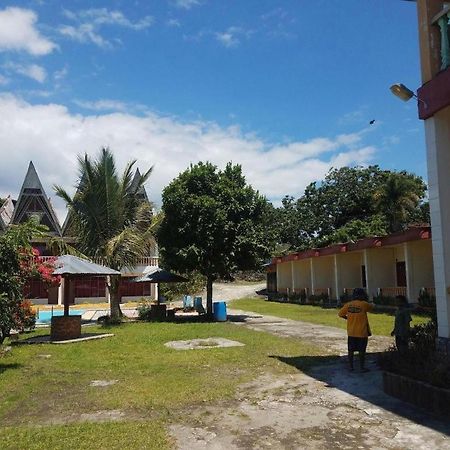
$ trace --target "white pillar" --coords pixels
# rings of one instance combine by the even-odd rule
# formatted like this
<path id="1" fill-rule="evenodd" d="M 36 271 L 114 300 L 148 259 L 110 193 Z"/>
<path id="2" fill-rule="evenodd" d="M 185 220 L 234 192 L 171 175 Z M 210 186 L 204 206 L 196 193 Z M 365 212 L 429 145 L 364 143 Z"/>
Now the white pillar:
<path id="1" fill-rule="evenodd" d="M 436 292 L 436 301 L 438 325 L 438 336 L 444 338 L 450 338 L 450 181 L 450 106 L 425 121 L 425 131 L 427 151 L 427 159 L 430 207 L 432 232 L 434 273 Z"/>
<path id="2" fill-rule="evenodd" d="M 365 270 L 366 284 L 366 291 L 369 298 L 369 300 L 372 294 L 371 292 L 372 286 L 371 274 L 370 265 L 370 259 L 368 253 L 368 249 L 364 249 L 364 259 L 363 257 Z"/>
<path id="3" fill-rule="evenodd" d="M 295 285 L 295 276 L 294 265 L 294 261 L 291 261 L 291 283 L 292 293 L 295 293 L 296 286 Z"/>
<path id="4" fill-rule="evenodd" d="M 277 261 L 276 266 L 276 281 L 277 279 L 276 291 L 278 294 L 278 288 L 280 276 L 279 269 L 279 264 Z"/>
<path id="5" fill-rule="evenodd" d="M 418 293 L 416 290 L 413 273 L 412 251 L 411 251 L 409 243 L 407 242 L 403 243 L 404 249 L 405 263 L 406 277 L 406 281 L 407 289 L 406 294 L 409 302 L 413 303 L 417 303 Z"/>
<path id="6" fill-rule="evenodd" d="M 108 275 L 106 278 L 105 295 L 105 299 L 108 304 L 110 303 L 110 292 L 108 286 L 110 283 L 110 278 Z"/>
<path id="7" fill-rule="evenodd" d="M 62 305 L 64 301 L 64 277 L 61 277 L 61 282 L 59 287 L 58 288 L 58 305 Z"/>
<path id="8" fill-rule="evenodd" d="M 337 254 L 334 254 L 334 272 L 335 290 L 336 300 L 340 301 L 339 300 L 341 293 L 341 288 L 342 290 L 341 284 L 340 273 L 340 269 L 339 258 Z"/>
<path id="9" fill-rule="evenodd" d="M 313 259 L 311 256 L 310 260 L 310 264 L 311 280 L 311 294 L 314 295 L 315 285 L 315 279 L 314 266 Z"/>

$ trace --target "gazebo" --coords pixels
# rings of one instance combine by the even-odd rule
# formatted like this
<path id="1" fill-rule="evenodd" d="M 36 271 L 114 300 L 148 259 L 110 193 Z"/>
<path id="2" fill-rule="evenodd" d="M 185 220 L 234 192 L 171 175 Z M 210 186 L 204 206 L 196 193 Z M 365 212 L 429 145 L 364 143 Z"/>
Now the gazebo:
<path id="1" fill-rule="evenodd" d="M 96 276 L 103 277 L 113 275 L 120 275 L 120 272 L 105 266 L 93 263 L 88 260 L 71 255 L 58 256 L 55 262 L 55 269 L 52 275 L 61 275 L 63 284 L 63 292 L 64 316 L 53 316 L 51 320 L 51 340 L 61 340 L 74 339 L 81 336 L 81 315 L 69 316 L 69 303 L 71 279 L 74 276 Z"/>

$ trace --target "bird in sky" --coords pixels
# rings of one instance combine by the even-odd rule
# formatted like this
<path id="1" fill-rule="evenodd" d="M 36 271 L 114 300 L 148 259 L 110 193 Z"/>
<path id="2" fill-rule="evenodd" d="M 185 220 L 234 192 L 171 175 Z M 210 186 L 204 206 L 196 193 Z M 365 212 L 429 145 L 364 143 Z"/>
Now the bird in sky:
<path id="1" fill-rule="evenodd" d="M 375 123 L 375 119 L 374 119 L 370 121 L 369 124 L 371 125 Z"/>

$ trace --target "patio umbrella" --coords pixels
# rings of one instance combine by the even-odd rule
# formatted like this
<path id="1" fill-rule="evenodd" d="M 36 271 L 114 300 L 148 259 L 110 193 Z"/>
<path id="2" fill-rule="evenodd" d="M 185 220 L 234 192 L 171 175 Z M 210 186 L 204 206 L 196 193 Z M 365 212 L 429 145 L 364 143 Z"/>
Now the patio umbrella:
<path id="1" fill-rule="evenodd" d="M 159 283 L 184 282 L 188 281 L 188 279 L 158 267 L 154 267 L 150 269 L 150 270 L 134 280 L 134 282 L 148 282 L 157 284 L 158 290 L 158 297 L 157 301 L 160 305 Z"/>
<path id="2" fill-rule="evenodd" d="M 63 255 L 56 258 L 55 263 L 56 268 L 53 273 L 53 275 L 60 275 L 65 279 L 64 288 L 64 315 L 69 316 L 69 305 L 68 301 L 70 292 L 69 287 L 70 277 L 74 275 L 103 276 L 118 275 L 121 273 L 108 267 L 93 263 L 91 261 L 72 255 Z"/>

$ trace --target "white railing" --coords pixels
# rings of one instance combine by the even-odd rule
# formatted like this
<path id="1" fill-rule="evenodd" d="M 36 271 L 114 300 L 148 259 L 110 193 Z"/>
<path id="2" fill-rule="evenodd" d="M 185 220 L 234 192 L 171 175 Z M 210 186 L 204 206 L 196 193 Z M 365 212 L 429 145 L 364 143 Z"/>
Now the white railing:
<path id="1" fill-rule="evenodd" d="M 148 256 L 146 257 L 138 258 L 136 261 L 135 266 L 158 266 L 158 262 L 159 258 L 155 257 Z M 44 262 L 54 260 L 56 256 L 39 256 L 40 260 Z M 103 262 L 102 258 L 94 258 L 93 257 L 92 262 L 99 264 L 103 264 Z"/>
<path id="2" fill-rule="evenodd" d="M 379 296 L 390 297 L 395 297 L 399 295 L 406 296 L 407 292 L 407 288 L 405 287 L 384 287 L 382 288 L 378 288 L 378 294 Z"/>

